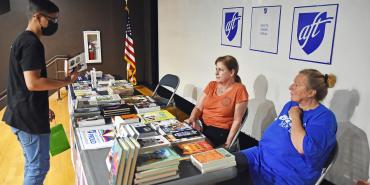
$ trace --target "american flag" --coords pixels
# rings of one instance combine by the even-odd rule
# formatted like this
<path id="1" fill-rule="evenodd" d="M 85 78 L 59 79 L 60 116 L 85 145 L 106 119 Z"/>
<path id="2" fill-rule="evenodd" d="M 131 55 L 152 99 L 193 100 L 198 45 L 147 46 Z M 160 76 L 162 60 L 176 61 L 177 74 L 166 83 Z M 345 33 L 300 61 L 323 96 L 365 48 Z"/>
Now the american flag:
<path id="1" fill-rule="evenodd" d="M 134 46 L 134 42 L 132 38 L 132 26 L 128 11 L 127 12 L 127 18 L 126 31 L 125 42 L 124 59 L 127 63 L 127 79 L 134 85 L 138 84 L 137 83 L 136 76 L 136 66 L 135 57 Z"/>

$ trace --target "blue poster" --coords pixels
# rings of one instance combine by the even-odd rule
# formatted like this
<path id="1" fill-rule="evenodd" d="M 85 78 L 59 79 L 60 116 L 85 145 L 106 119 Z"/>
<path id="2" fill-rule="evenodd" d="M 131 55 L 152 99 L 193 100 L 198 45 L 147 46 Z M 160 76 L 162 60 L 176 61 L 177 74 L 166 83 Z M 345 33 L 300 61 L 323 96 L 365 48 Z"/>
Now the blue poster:
<path id="1" fill-rule="evenodd" d="M 291 39 L 289 59 L 326 64 L 331 64 L 334 44 L 335 33 L 337 16 L 338 8 L 338 4 L 330 4 L 328 5 L 307 6 L 301 7 L 295 7 L 294 9 L 292 26 Z"/>
<path id="2" fill-rule="evenodd" d="M 233 8 L 224 8 L 222 11 L 222 18 L 221 41 L 221 45 L 236 47 L 242 48 L 242 41 L 243 21 L 243 12 L 244 8 L 242 7 L 235 7 Z"/>

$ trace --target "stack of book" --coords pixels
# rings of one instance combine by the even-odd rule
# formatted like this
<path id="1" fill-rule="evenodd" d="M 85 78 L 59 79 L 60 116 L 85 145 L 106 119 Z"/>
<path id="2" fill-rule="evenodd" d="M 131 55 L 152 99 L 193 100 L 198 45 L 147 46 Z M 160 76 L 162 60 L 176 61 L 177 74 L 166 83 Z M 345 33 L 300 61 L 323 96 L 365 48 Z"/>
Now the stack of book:
<path id="1" fill-rule="evenodd" d="M 131 185 L 133 181 L 136 165 L 137 160 L 140 148 L 140 146 L 135 139 L 127 137 L 123 138 L 116 138 L 107 156 L 106 160 L 106 164 L 109 172 L 108 181 L 110 185 Z"/>
<path id="2" fill-rule="evenodd" d="M 136 114 L 122 114 L 124 115 L 120 115 L 112 117 L 112 122 L 116 129 L 117 130 L 119 130 L 119 127 L 129 124 L 134 123 L 139 123 L 140 121 L 140 117 Z"/>
<path id="3" fill-rule="evenodd" d="M 130 104 L 134 105 L 137 112 L 138 113 L 143 113 L 155 111 L 159 111 L 160 110 L 160 106 L 156 104 L 155 100 L 148 96 L 138 95 L 136 96 L 123 96 L 122 101 L 123 99 L 124 103 Z"/>
<path id="4" fill-rule="evenodd" d="M 179 178 L 178 172 L 179 162 L 181 158 L 174 150 L 168 147 L 157 150 L 139 154 L 138 159 L 134 182 L 136 184 L 156 184 L 160 183 L 174 179 Z"/>
<path id="5" fill-rule="evenodd" d="M 193 165 L 198 168 L 201 172 L 201 173 L 205 173 L 214 171 L 231 167 L 236 165 L 235 157 L 225 149 L 223 148 L 219 148 L 217 149 L 211 150 L 204 152 L 191 155 L 190 158 Z"/>
<path id="6" fill-rule="evenodd" d="M 121 99 L 119 95 L 115 94 L 113 95 L 100 95 L 96 96 L 96 100 L 99 106 L 100 105 L 117 105 L 121 104 Z"/>
<path id="7" fill-rule="evenodd" d="M 165 147 L 170 146 L 170 142 L 164 137 L 155 132 L 151 127 L 147 125 L 143 125 L 142 123 L 136 123 L 134 124 L 128 124 L 120 127 L 120 129 L 116 131 L 120 137 L 131 137 L 135 138 L 140 145 L 141 149 L 140 150 L 141 153 L 149 151 L 151 151 Z"/>
<path id="8" fill-rule="evenodd" d="M 73 117 L 76 118 L 80 118 L 84 119 L 86 118 L 93 117 L 101 115 L 101 112 L 98 106 L 93 106 L 95 107 L 78 108 L 74 109 L 73 112 Z M 86 104 L 84 103 L 79 102 L 80 107 L 83 104 L 85 104 L 84 107 L 85 106 L 90 103 L 87 102 Z"/>
<path id="9" fill-rule="evenodd" d="M 87 127 L 91 126 L 104 125 L 106 123 L 104 117 L 100 115 L 98 115 L 94 116 L 84 117 L 84 116 L 76 118 L 76 123 L 77 125 L 75 126 L 80 127 Z"/>
<path id="10" fill-rule="evenodd" d="M 118 94 L 124 96 L 129 96 L 133 95 L 134 91 L 134 89 L 132 85 L 125 80 L 117 80 L 110 84 L 110 85 L 107 89 L 108 93 L 111 94 Z"/>
<path id="11" fill-rule="evenodd" d="M 197 141 L 201 141 L 205 140 L 205 136 L 201 133 L 198 131 L 194 129 L 189 125 L 185 123 L 179 122 L 178 120 L 174 119 L 168 119 L 170 120 L 165 120 L 156 122 L 152 122 L 151 125 L 156 129 L 157 129 L 160 134 L 165 136 L 173 145 L 181 143 L 184 143 Z"/>
<path id="12" fill-rule="evenodd" d="M 103 116 L 106 118 L 110 118 L 116 116 L 127 114 L 131 114 L 135 113 L 135 111 L 133 107 L 126 104 L 119 104 L 117 105 L 110 105 L 102 106 Z"/>

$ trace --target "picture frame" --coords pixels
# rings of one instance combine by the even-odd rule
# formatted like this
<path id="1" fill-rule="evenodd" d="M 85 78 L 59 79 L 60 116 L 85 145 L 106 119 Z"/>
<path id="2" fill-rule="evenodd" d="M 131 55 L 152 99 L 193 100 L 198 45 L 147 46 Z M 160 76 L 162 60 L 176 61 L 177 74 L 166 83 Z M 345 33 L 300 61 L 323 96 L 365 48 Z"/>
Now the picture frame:
<path id="1" fill-rule="evenodd" d="M 83 31 L 84 43 L 85 59 L 86 63 L 102 63 L 101 48 L 100 35 L 100 31 Z"/>

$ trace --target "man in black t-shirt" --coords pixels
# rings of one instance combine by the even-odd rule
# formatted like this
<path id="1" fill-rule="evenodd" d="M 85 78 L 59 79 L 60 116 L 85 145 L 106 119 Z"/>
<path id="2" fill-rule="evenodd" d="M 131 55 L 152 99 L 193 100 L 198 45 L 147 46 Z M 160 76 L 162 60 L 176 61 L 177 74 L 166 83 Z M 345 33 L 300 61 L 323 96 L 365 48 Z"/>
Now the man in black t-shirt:
<path id="1" fill-rule="evenodd" d="M 11 128 L 16 135 L 19 141 L 22 146 L 25 159 L 24 185 L 42 185 L 49 168 L 49 146 L 50 132 L 49 113 L 48 90 L 57 89 L 65 86 L 77 80 L 77 72 L 68 75 L 65 80 L 55 80 L 47 78 L 47 74 L 45 60 L 44 46 L 40 40 L 41 36 L 48 36 L 53 34 L 57 31 L 58 25 L 58 16 L 59 8 L 52 2 L 48 0 L 29 0 L 29 16 L 28 25 L 25 31 L 20 34 L 13 43 L 10 51 L 9 74 L 7 92 L 7 107 L 3 119 Z"/>

